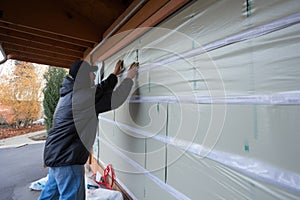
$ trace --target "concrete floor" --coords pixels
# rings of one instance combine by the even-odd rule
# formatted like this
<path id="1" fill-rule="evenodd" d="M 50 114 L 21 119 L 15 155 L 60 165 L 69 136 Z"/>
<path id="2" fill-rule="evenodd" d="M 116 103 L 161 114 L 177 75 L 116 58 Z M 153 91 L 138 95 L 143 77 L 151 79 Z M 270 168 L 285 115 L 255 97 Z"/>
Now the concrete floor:
<path id="1" fill-rule="evenodd" d="M 1 148 L 0 151 L 0 200 L 29 200 L 38 199 L 40 192 L 38 191 L 32 191 L 28 188 L 32 182 L 46 176 L 48 172 L 48 169 L 43 167 L 43 151 L 44 143 L 37 144 L 29 144 L 24 146 L 16 147 Z"/>
<path id="2" fill-rule="evenodd" d="M 31 183 L 35 181 L 45 177 L 48 173 L 48 168 L 43 168 L 43 157 L 44 141 L 40 140 L 32 140 L 31 137 L 39 137 L 43 132 L 37 132 L 1 140 L 0 141 L 0 200 L 35 200 L 40 196 L 40 191 L 32 191 L 29 187 Z M 104 199 L 112 199 L 111 197 L 119 197 L 116 199 L 122 199 L 122 195 L 119 192 L 110 190 L 102 189 L 95 190 L 91 189 L 92 190 L 86 190 L 86 199 L 94 199 L 100 197 L 110 197 L 108 198 L 101 198 Z M 97 184 L 89 178 L 93 172 L 86 172 L 86 183 L 89 183 L 93 185 Z"/>

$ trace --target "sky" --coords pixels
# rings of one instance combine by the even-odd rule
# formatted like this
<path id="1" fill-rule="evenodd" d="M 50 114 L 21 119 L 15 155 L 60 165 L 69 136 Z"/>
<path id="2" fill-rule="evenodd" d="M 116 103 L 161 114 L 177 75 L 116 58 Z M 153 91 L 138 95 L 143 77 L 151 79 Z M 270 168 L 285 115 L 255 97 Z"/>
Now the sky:
<path id="1" fill-rule="evenodd" d="M 9 59 L 4 63 L 0 65 L 0 82 L 2 82 L 4 80 L 3 77 L 12 74 L 13 71 L 15 66 L 15 60 Z M 42 78 L 44 73 L 45 73 L 48 68 L 48 65 L 44 65 L 33 63 L 34 66 L 37 74 L 41 75 L 40 79 L 41 78 Z"/>
<path id="2" fill-rule="evenodd" d="M 9 75 L 12 71 L 15 64 L 14 65 L 15 60 L 12 60 L 10 59 L 8 60 L 4 63 L 0 65 L 0 76 L 7 75 Z"/>

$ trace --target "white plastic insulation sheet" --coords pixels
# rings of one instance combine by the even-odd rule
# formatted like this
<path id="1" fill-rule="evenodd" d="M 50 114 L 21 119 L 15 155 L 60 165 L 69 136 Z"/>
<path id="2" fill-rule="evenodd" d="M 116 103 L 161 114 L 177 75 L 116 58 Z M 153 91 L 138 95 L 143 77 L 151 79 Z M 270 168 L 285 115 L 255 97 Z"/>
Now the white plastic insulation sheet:
<path id="1" fill-rule="evenodd" d="M 105 78 L 112 72 L 117 61 L 123 58 L 126 69 L 133 62 L 139 61 L 140 65 L 139 74 L 134 80 L 134 86 L 128 100 L 118 109 L 99 115 L 99 133 L 94 146 L 94 156 L 103 163 L 113 163 L 117 177 L 126 187 L 135 199 L 300 199 L 300 149 L 299 145 L 300 137 L 300 66 L 300 3 L 296 0 L 228 0 L 214 1 L 194 1 L 165 20 L 156 27 L 148 28 L 146 33 L 106 60 L 99 60 L 97 51 L 91 55 L 94 61 L 102 62 Z M 120 82 L 127 76 L 125 71 L 119 78 Z"/>

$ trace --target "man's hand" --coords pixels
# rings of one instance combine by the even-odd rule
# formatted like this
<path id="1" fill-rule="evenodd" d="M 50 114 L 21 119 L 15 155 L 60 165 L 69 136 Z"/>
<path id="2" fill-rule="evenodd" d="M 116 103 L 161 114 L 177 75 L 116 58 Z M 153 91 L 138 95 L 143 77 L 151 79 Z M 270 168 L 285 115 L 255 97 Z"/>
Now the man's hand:
<path id="1" fill-rule="evenodd" d="M 137 62 L 133 62 L 128 70 L 127 74 L 127 78 L 133 79 L 136 75 L 138 71 L 139 65 L 139 63 Z"/>
<path id="2" fill-rule="evenodd" d="M 124 71 L 125 69 L 123 65 L 123 60 L 119 60 L 116 65 L 115 68 L 114 72 L 113 73 L 114 75 L 118 75 Z"/>

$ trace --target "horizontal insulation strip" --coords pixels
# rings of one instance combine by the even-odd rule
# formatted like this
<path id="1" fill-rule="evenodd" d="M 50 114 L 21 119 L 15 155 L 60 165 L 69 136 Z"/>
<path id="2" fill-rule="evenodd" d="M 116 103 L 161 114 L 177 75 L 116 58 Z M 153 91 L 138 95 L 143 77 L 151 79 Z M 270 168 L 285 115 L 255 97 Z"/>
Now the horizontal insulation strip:
<path id="1" fill-rule="evenodd" d="M 183 150 L 194 154 L 198 156 L 207 158 L 222 164 L 228 167 L 232 168 L 241 173 L 260 181 L 275 185 L 276 186 L 287 189 L 288 190 L 300 194 L 300 174 L 295 173 L 277 168 L 275 167 L 257 160 L 243 157 L 238 155 L 205 148 L 205 147 L 199 144 L 171 137 L 153 134 L 149 132 L 121 123 L 99 116 L 99 119 L 110 123 L 117 126 L 128 130 L 139 135 L 149 138 L 154 139 L 169 145 L 179 148 Z M 154 176 L 149 172 L 145 170 L 148 176 Z M 142 166 L 137 166 L 140 168 Z"/>
<path id="2" fill-rule="evenodd" d="M 175 55 L 168 58 L 157 61 L 151 64 L 145 64 L 141 69 L 140 67 L 139 72 L 146 71 L 150 70 L 154 68 L 160 67 L 169 63 L 174 62 L 181 59 L 184 59 L 196 56 L 225 46 L 243 41 L 251 39 L 277 31 L 285 28 L 291 26 L 300 22 L 300 13 L 297 13 L 283 18 L 264 25 L 253 28 L 245 31 L 217 41 L 204 45 L 201 47 L 193 49 L 189 51 L 184 52 L 178 55 Z"/>
<path id="3" fill-rule="evenodd" d="M 296 105 L 300 104 L 300 91 L 292 91 L 290 92 L 283 92 L 274 94 L 266 95 L 263 94 L 259 95 L 228 95 L 223 97 L 205 96 L 198 95 L 188 96 L 134 96 L 130 98 L 129 102 L 132 103 L 155 102 L 178 103 L 204 104 L 246 104 L 269 105 Z"/>
<path id="4" fill-rule="evenodd" d="M 123 159 L 126 161 L 136 169 L 140 172 L 144 174 L 148 177 L 155 183 L 164 190 L 166 191 L 173 196 L 178 199 L 185 200 L 190 200 L 190 198 L 189 198 L 175 189 L 169 185 L 165 183 L 144 168 L 139 164 L 133 160 L 111 145 L 106 141 L 105 140 L 101 140 L 102 143 L 112 150 Z"/>

